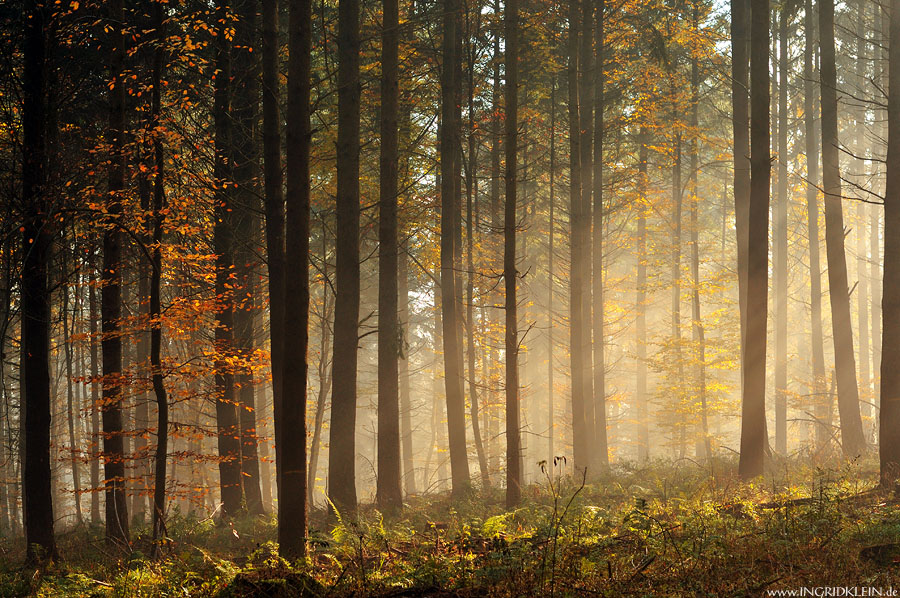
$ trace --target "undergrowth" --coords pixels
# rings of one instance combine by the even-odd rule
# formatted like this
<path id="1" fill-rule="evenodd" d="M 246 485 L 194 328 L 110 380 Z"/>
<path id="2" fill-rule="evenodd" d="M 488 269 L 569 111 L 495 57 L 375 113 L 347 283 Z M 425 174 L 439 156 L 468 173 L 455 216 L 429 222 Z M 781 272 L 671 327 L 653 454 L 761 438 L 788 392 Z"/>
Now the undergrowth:
<path id="1" fill-rule="evenodd" d="M 311 513 L 309 556 L 301 561 L 289 562 L 278 555 L 274 517 L 241 518 L 228 522 L 194 519 L 175 512 L 168 524 L 169 539 L 162 560 L 150 561 L 146 530 L 140 531 L 129 555 L 105 545 L 102 528 L 79 528 L 59 534 L 60 560 L 41 570 L 23 569 L 21 540 L 0 539 L 0 596 L 194 597 L 269 596 L 543 596 L 755 596 L 777 589 L 811 587 L 900 588 L 900 501 L 863 481 L 876 479 L 869 463 L 852 463 L 837 469 L 808 469 L 784 463 L 780 474 L 771 474 L 753 484 L 742 484 L 729 474 L 735 464 L 721 461 L 703 466 L 683 461 L 642 467 L 621 466 L 595 480 L 566 475 L 564 463 L 544 464 L 545 479 L 527 488 L 520 508 L 506 511 L 501 488 L 474 489 L 452 500 L 447 496 L 410 497 L 401 517 L 387 518 L 371 506 L 362 506 L 356 518 L 319 510 Z"/>

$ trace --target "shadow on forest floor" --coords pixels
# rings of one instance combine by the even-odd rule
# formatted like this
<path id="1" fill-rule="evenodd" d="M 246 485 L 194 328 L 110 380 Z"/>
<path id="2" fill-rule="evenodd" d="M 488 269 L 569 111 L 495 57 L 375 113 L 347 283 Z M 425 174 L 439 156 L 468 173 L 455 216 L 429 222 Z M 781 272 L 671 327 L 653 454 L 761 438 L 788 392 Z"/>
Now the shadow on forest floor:
<path id="1" fill-rule="evenodd" d="M 892 586 L 900 590 L 900 497 L 874 489 L 875 463 L 866 461 L 815 470 L 786 462 L 752 484 L 741 484 L 732 474 L 736 464 L 722 460 L 703 467 L 693 462 L 658 462 L 641 468 L 625 465 L 586 483 L 558 472 L 527 488 L 521 508 L 505 511 L 502 489 L 474 489 L 454 502 L 446 495 L 410 497 L 401 518 L 385 518 L 372 506 L 363 506 L 355 522 L 320 511 L 312 512 L 309 557 L 291 564 L 278 556 L 274 517 L 244 517 L 227 524 L 175 514 L 169 520 L 169 540 L 163 559 L 151 562 L 145 534 L 138 536 L 129 555 L 118 554 L 104 544 L 102 528 L 77 528 L 59 534 L 60 561 L 40 571 L 22 569 L 21 540 L 0 540 L 0 596 L 244 596 L 267 597 L 370 596 L 398 598 L 466 596 L 741 596 L 776 595 L 775 590 L 805 590 L 813 595 L 890 595 Z M 825 589 L 857 593 L 825 594 Z"/>

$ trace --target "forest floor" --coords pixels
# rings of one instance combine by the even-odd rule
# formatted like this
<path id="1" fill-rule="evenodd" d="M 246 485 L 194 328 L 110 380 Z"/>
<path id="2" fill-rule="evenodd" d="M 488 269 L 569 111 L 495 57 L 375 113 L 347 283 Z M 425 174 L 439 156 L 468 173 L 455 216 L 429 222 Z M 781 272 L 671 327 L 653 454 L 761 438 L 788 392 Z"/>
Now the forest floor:
<path id="1" fill-rule="evenodd" d="M 60 560 L 43 570 L 24 569 L 22 540 L 0 540 L 0 596 L 279 596 L 375 596 L 379 597 L 502 596 L 900 596 L 900 496 L 875 490 L 875 462 L 812 468 L 783 463 L 755 485 L 740 484 L 732 474 L 736 464 L 722 460 L 703 467 L 684 459 L 681 465 L 660 462 L 641 469 L 618 467 L 602 479 L 589 482 L 556 475 L 528 487 L 521 508 L 507 513 L 502 489 L 474 491 L 455 501 L 445 495 L 410 498 L 401 517 L 387 519 L 370 506 L 361 508 L 358 522 L 350 524 L 320 511 L 312 512 L 310 556 L 304 561 L 290 564 L 276 555 L 274 517 L 240 518 L 230 525 L 173 514 L 169 522 L 169 544 L 162 560 L 149 560 L 146 535 L 139 536 L 130 555 L 117 554 L 104 543 L 102 528 L 73 529 L 59 534 Z"/>

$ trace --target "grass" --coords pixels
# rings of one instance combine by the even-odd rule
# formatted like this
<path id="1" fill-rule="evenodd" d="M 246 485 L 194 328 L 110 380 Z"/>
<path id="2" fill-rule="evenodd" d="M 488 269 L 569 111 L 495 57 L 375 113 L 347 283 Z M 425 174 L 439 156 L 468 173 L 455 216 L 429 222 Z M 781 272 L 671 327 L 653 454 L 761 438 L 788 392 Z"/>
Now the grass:
<path id="1" fill-rule="evenodd" d="M 22 569 L 22 541 L 4 540 L 0 547 L 0 596 L 211 596 L 492 596 L 756 596 L 774 590 L 815 586 L 880 588 L 900 587 L 900 501 L 873 489 L 874 465 L 865 461 L 832 469 L 812 469 L 785 462 L 780 473 L 743 485 L 730 475 L 735 463 L 717 462 L 705 468 L 684 460 L 677 464 L 659 462 L 644 468 L 622 466 L 600 479 L 588 481 L 548 472 L 543 483 L 527 487 L 521 507 L 511 512 L 504 510 L 502 489 L 473 490 L 455 501 L 446 496 L 411 497 L 401 518 L 387 519 L 371 506 L 363 506 L 355 522 L 314 511 L 310 527 L 312 547 L 306 560 L 290 563 L 278 556 L 274 517 L 240 518 L 230 526 L 175 515 L 169 523 L 170 542 L 162 560 L 149 561 L 145 533 L 135 541 L 133 553 L 123 556 L 105 545 L 101 528 L 71 530 L 58 536 L 61 560 L 40 571 Z"/>

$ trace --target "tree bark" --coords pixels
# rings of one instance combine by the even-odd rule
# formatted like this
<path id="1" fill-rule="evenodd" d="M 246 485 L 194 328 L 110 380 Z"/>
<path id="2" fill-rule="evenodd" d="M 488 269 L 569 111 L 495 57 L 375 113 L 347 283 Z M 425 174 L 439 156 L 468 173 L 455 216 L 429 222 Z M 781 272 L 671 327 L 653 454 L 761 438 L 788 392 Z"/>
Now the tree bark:
<path id="1" fill-rule="evenodd" d="M 216 7 L 219 23 L 216 39 L 216 69 L 214 99 L 215 157 L 214 175 L 216 182 L 216 197 L 214 238 L 213 243 L 216 256 L 216 304 L 215 339 L 216 350 L 215 371 L 215 389 L 220 488 L 223 517 L 233 517 L 240 511 L 242 502 L 242 484 L 240 466 L 240 442 L 234 383 L 234 372 L 231 363 L 234 346 L 234 292 L 232 281 L 234 249 L 233 154 L 231 111 L 231 42 L 227 38 L 229 4 L 227 0 L 219 0 Z"/>
<path id="2" fill-rule="evenodd" d="M 377 478 L 376 501 L 382 510 L 399 511 L 402 505 L 400 439 L 399 377 L 400 333 L 398 318 L 398 185 L 399 135 L 398 126 L 399 104 L 399 0 L 383 0 L 382 49 L 380 172 L 378 240 L 379 246 L 378 324 L 378 405 Z"/>
<path id="3" fill-rule="evenodd" d="M 264 513 L 260 483 L 255 396 L 251 359 L 254 351 L 253 326 L 257 247 L 253 246 L 257 238 L 257 229 L 259 163 L 256 140 L 259 106 L 259 86 L 257 81 L 260 65 L 257 59 L 257 0 L 235 0 L 235 34 L 233 51 L 233 133 L 234 215 L 234 271 L 236 287 L 233 297 L 234 325 L 234 349 L 239 362 L 234 375 L 239 418 L 241 453 L 240 463 L 242 487 L 248 513 L 256 515 Z"/>
<path id="4" fill-rule="evenodd" d="M 51 495 L 50 432 L 51 423 L 50 392 L 50 295 L 47 281 L 50 246 L 48 203 L 44 197 L 45 173 L 45 70 L 47 43 L 44 29 L 46 16 L 43 6 L 36 2 L 28 2 L 29 17 L 24 42 L 23 107 L 22 226 L 21 333 L 21 350 L 22 422 L 24 442 L 22 459 L 23 509 L 27 563 L 33 563 L 56 557 L 53 506 Z"/>
<path id="5" fill-rule="evenodd" d="M 458 196 L 461 154 L 459 108 L 461 59 L 456 41 L 459 34 L 460 8 L 459 0 L 444 0 L 443 31 L 443 61 L 441 79 L 441 132 L 440 136 L 441 210 L 440 282 L 442 289 L 442 314 L 448 435 L 450 454 L 452 492 L 457 496 L 469 486 L 470 480 L 465 433 L 465 403 L 459 332 L 459 317 L 455 257 L 458 250 L 455 236 L 459 210 Z"/>
<path id="6" fill-rule="evenodd" d="M 787 138 L 788 120 L 787 109 L 788 73 L 788 28 L 791 18 L 789 7 L 783 6 L 781 10 L 779 29 L 779 52 L 778 117 L 777 150 L 778 158 L 777 193 L 774 228 L 775 322 L 775 448 L 780 455 L 787 455 L 787 346 L 788 324 L 787 312 L 788 284 L 788 231 Z"/>
<path id="7" fill-rule="evenodd" d="M 507 0 L 505 8 L 506 74 L 506 104 L 505 119 L 506 141 L 506 191 L 504 217 L 504 269 L 506 322 L 505 329 L 506 373 L 506 404 L 507 474 L 506 509 L 514 509 L 521 500 L 522 475 L 520 454 L 521 450 L 518 363 L 519 346 L 517 320 L 516 230 L 517 226 L 516 204 L 517 194 L 518 87 L 519 38 L 518 29 L 519 11 L 518 0 Z"/>
<path id="8" fill-rule="evenodd" d="M 648 180 L 647 176 L 648 156 L 648 132 L 643 126 L 640 132 L 638 187 L 639 197 L 637 231 L 638 256 L 636 288 L 636 394 L 635 398 L 637 415 L 637 450 L 639 462 L 646 463 L 649 459 L 649 435 L 647 378 L 648 374 L 647 359 L 647 324 L 646 320 L 647 304 L 647 230 L 646 215 L 651 206 L 648 194 Z"/>
<path id="9" fill-rule="evenodd" d="M 108 6 L 110 20 L 114 24 L 110 27 L 109 40 L 111 45 L 110 64 L 109 118 L 110 156 L 107 209 L 110 219 L 103 237 L 103 257 L 101 299 L 103 390 L 102 421 L 103 425 L 106 490 L 106 536 L 108 541 L 123 547 L 129 543 L 129 525 L 125 489 L 125 465 L 122 404 L 123 400 L 122 352 L 121 331 L 122 234 L 119 221 L 122 211 L 122 194 L 125 188 L 126 167 L 125 144 L 125 101 L 124 64 L 126 52 L 123 0 L 113 0 Z"/>
<path id="10" fill-rule="evenodd" d="M 162 339 L 161 279 L 163 230 L 165 203 L 164 186 L 165 164 L 161 125 L 160 121 L 162 76 L 166 50 L 166 35 L 163 4 L 158 0 L 153 5 L 153 19 L 157 37 L 157 44 L 154 50 L 151 117 L 154 131 L 153 140 L 155 165 L 153 199 L 152 263 L 149 302 L 149 312 L 151 332 L 150 349 L 151 376 L 157 407 L 157 439 L 154 463 L 154 477 L 152 515 L 152 557 L 159 556 L 160 540 L 165 536 L 166 492 L 169 408 L 161 361 Z"/>
<path id="11" fill-rule="evenodd" d="M 839 147 L 837 117 L 838 104 L 836 82 L 834 27 L 834 0 L 821 0 L 819 4 L 819 28 L 821 44 L 821 76 L 820 80 L 821 96 L 823 183 L 825 198 L 826 252 L 835 353 L 835 370 L 838 392 L 838 407 L 841 425 L 841 441 L 843 453 L 847 458 L 855 458 L 865 450 L 865 441 L 862 429 L 851 323 L 849 292 L 844 243 L 841 178 L 839 166 Z"/>
<path id="12" fill-rule="evenodd" d="M 603 145 L 605 132 L 604 127 L 604 14 L 605 4 L 604 0 L 599 0 L 596 4 L 594 35 L 596 39 L 596 70 L 594 80 L 594 125 L 593 140 L 594 148 L 593 171 L 593 224 L 592 247 L 592 285 L 593 381 L 594 427 L 593 432 L 597 465 L 601 471 L 609 468 L 609 457 L 605 389 L 605 352 L 603 266 Z"/>
<path id="13" fill-rule="evenodd" d="M 765 406 L 768 273 L 768 229 L 770 172 L 769 71 L 769 0 L 750 0 L 751 7 L 750 58 L 750 117 L 750 186 L 748 230 L 748 246 L 747 311 L 744 356 L 744 389 L 742 407 L 739 475 L 744 479 L 752 479 L 763 473 L 767 439 Z"/>
<path id="14" fill-rule="evenodd" d="M 289 37 L 288 88 L 286 143 L 287 170 L 285 251 L 284 270 L 294 275 L 284 278 L 284 312 L 282 391 L 280 413 L 276 414 L 276 433 L 282 441 L 276 451 L 279 486 L 278 539 L 281 553 L 289 558 L 299 558 L 306 554 L 307 515 L 306 432 L 309 303 L 310 299 L 309 278 L 310 190 L 310 96 L 311 0 L 289 0 Z M 285 431 L 301 441 L 286 442 Z M 350 426 L 351 441 L 355 429 Z"/>
<path id="15" fill-rule="evenodd" d="M 888 487 L 894 484 L 900 475 L 900 10 L 888 10 L 890 21 L 889 31 L 888 120 L 887 174 L 884 207 L 884 270 L 882 308 L 883 326 L 879 436 L 880 477 L 882 486 Z"/>
<path id="16" fill-rule="evenodd" d="M 745 355 L 746 339 L 748 255 L 749 249 L 748 233 L 749 228 L 750 184 L 750 152 L 749 77 L 749 35 L 747 24 L 750 18 L 750 7 L 749 0 L 731 0 L 732 76 L 732 119 L 733 131 L 735 226 L 736 233 L 739 306 L 741 327 L 742 391 L 746 360 Z"/>

